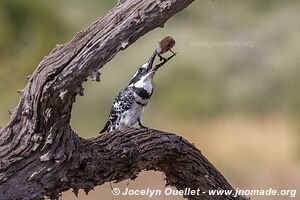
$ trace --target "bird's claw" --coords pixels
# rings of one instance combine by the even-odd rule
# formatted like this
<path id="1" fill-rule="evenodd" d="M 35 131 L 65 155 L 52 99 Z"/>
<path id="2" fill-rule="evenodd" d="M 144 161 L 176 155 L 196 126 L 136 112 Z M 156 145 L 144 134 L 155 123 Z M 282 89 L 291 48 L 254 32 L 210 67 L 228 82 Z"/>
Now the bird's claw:
<path id="1" fill-rule="evenodd" d="M 144 131 L 149 131 L 151 129 L 148 127 L 144 127 L 142 128 L 146 130 Z"/>
<path id="2" fill-rule="evenodd" d="M 146 127 L 142 125 L 139 127 L 146 130 L 144 131 L 149 131 L 151 129 L 148 127 Z"/>

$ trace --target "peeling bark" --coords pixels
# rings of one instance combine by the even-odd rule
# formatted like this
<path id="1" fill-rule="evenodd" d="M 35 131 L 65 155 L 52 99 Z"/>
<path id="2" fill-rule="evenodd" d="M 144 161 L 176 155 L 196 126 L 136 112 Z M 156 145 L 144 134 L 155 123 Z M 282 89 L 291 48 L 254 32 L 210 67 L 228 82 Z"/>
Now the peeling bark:
<path id="1" fill-rule="evenodd" d="M 72 188 L 75 192 L 82 188 L 87 192 L 97 185 L 110 181 L 121 181 L 127 179 L 134 179 L 143 170 L 159 170 L 166 174 L 167 184 L 175 186 L 179 189 L 187 188 L 198 188 L 205 191 L 209 189 L 233 189 L 227 181 L 195 147 L 182 138 L 173 134 L 155 130 L 144 130 L 134 129 L 103 134 L 96 138 L 88 139 L 80 138 L 70 127 L 71 110 L 77 94 L 83 95 L 83 88 L 81 84 L 91 75 L 98 82 L 100 74 L 98 70 L 115 56 L 118 51 L 125 49 L 146 33 L 158 27 L 162 27 L 169 18 L 189 5 L 194 0 L 150 0 L 146 1 L 130 0 L 120 2 L 103 17 L 87 28 L 79 33 L 68 43 L 56 46 L 41 62 L 31 76 L 27 76 L 29 81 L 25 88 L 20 91 L 20 102 L 11 112 L 11 118 L 7 126 L 0 130 L 0 200 L 17 199 L 42 199 L 46 196 L 57 200 L 59 193 Z M 188 196 L 187 199 L 244 199 L 243 197 L 215 196 L 202 195 L 204 196 Z"/>

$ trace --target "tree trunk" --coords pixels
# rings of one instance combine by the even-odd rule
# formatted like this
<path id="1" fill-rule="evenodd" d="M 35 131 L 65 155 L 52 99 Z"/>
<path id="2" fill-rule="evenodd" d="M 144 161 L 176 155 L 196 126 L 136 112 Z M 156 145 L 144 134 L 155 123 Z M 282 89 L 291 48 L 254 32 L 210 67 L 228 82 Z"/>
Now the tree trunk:
<path id="1" fill-rule="evenodd" d="M 71 108 L 77 94 L 83 95 L 82 83 L 91 74 L 97 81 L 99 74 L 98 70 L 115 56 L 117 52 L 126 48 L 143 35 L 157 27 L 162 27 L 169 18 L 192 3 L 194 0 L 149 0 L 145 1 L 133 0 L 121 1 L 106 15 L 84 30 L 80 32 L 69 42 L 63 45 L 58 45 L 42 61 L 29 79 L 28 83 L 21 93 L 20 101 L 16 108 L 11 111 L 12 116 L 7 126 L 0 130 L 0 199 L 43 199 L 45 195 L 53 199 L 57 199 L 60 193 L 73 187 L 75 193 L 81 188 L 87 192 L 96 186 L 114 180 L 118 182 L 127 179 L 133 179 L 143 170 L 159 170 L 166 174 L 167 184 L 182 189 L 186 188 L 199 189 L 205 192 L 211 189 L 233 189 L 225 179 L 201 153 L 191 144 L 182 138 L 176 135 L 156 130 L 147 130 L 132 129 L 125 131 L 117 131 L 110 133 L 105 133 L 96 138 L 90 139 L 80 138 L 70 127 Z M 199 196 L 185 196 L 189 199 L 246 199 L 243 197 L 221 196 L 210 196 L 206 193 Z"/>

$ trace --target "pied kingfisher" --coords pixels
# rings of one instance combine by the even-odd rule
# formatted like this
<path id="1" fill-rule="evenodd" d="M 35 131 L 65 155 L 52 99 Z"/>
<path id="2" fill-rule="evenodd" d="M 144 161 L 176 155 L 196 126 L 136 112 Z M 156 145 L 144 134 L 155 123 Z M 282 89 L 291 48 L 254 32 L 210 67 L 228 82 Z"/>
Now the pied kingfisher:
<path id="1" fill-rule="evenodd" d="M 137 122 L 140 127 L 145 128 L 142 124 L 142 116 L 144 109 L 147 105 L 150 98 L 153 92 L 153 79 L 154 75 L 158 68 L 175 55 L 174 54 L 162 63 L 153 67 L 153 65 L 156 55 L 158 55 L 158 49 L 156 48 L 146 63 L 144 64 L 137 70 L 127 86 L 122 90 L 119 93 L 114 100 L 109 117 L 104 127 L 100 132 L 101 133 L 108 131 L 109 132 L 115 130 L 122 130 L 133 127 Z"/>

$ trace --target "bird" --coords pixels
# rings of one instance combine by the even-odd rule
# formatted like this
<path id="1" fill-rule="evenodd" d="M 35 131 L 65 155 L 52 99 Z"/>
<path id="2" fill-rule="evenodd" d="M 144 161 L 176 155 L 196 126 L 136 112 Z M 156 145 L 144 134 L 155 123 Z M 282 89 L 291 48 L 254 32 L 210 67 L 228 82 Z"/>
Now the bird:
<path id="1" fill-rule="evenodd" d="M 158 68 L 152 67 L 157 54 L 156 48 L 146 63 L 140 66 L 133 76 L 129 83 L 125 88 L 120 91 L 114 100 L 108 119 L 104 127 L 99 133 L 110 132 L 116 130 L 122 130 L 133 127 L 137 123 L 142 128 L 147 128 L 142 123 L 142 117 L 144 110 L 148 103 L 152 95 L 153 91 L 153 78 Z"/>
<path id="2" fill-rule="evenodd" d="M 144 110 L 147 105 L 150 98 L 153 92 L 153 77 L 157 69 L 152 67 L 157 53 L 155 49 L 151 56 L 146 63 L 139 67 L 126 87 L 120 91 L 114 100 L 108 119 L 104 127 L 100 132 L 101 133 L 108 131 L 109 132 L 116 130 L 122 130 L 133 127 L 137 122 L 141 128 L 147 128 L 142 123 L 142 117 Z"/>
<path id="3" fill-rule="evenodd" d="M 162 60 L 166 61 L 166 58 L 162 57 L 161 54 L 163 54 L 169 51 L 173 53 L 174 56 L 177 53 L 174 53 L 172 49 L 175 45 L 175 41 L 171 36 L 167 36 L 161 40 L 158 44 L 156 48 L 157 54 L 159 56 L 160 60 Z"/>

